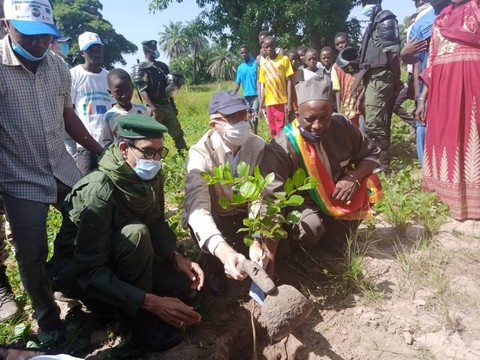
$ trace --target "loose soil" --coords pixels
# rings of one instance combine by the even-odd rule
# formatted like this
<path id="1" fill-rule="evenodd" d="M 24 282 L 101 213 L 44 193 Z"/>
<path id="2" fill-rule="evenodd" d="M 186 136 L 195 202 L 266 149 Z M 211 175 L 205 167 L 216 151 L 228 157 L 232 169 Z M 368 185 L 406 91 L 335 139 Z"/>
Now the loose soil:
<path id="1" fill-rule="evenodd" d="M 144 354 L 130 358 L 157 359 L 232 359 L 236 360 L 253 359 L 255 347 L 258 359 L 321 359 L 344 360 L 387 359 L 391 360 L 418 359 L 464 359 L 469 360 L 480 359 L 480 222 L 469 221 L 461 222 L 449 219 L 431 241 L 425 241 L 422 227 L 414 226 L 408 228 L 405 234 L 398 234 L 392 227 L 381 221 L 377 222 L 375 231 L 362 228 L 355 247 L 357 253 L 364 254 L 361 274 L 356 282 L 346 275 L 346 261 L 321 251 L 293 250 L 287 261 L 277 264 L 276 283 L 293 285 L 316 304 L 308 319 L 287 338 L 275 344 L 270 344 L 266 333 L 251 315 L 252 310 L 257 317 L 261 310 L 248 296 L 248 282 L 230 282 L 230 293 L 221 299 L 202 293 L 202 303 L 209 313 L 200 324 L 188 330 L 184 342 L 168 352 Z M 86 359 L 108 359 L 113 345 L 118 344 L 119 339 L 114 339 L 87 355 Z M 256 328 L 256 341 L 252 336 L 252 320 Z"/>

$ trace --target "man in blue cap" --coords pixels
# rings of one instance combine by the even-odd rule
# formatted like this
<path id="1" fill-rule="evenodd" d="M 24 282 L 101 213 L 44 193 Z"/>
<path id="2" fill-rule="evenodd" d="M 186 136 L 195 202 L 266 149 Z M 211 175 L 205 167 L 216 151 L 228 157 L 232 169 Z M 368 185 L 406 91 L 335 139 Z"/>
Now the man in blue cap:
<path id="1" fill-rule="evenodd" d="M 182 216 L 184 225 L 190 228 L 192 236 L 207 255 L 207 286 L 213 295 L 220 296 L 226 293 L 228 286 L 227 277 L 241 281 L 246 275 L 238 270 L 236 265 L 246 258 L 242 253 L 247 253 L 247 249 L 243 241 L 243 234 L 236 231 L 243 226 L 243 219 L 247 217 L 250 210 L 245 207 L 238 207 L 223 209 L 219 204 L 219 199 L 223 197 L 232 200 L 233 192 L 231 184 L 218 184 L 207 186 L 201 172 L 213 173 L 213 168 L 228 162 L 234 175 L 239 163 L 244 162 L 250 165 L 250 172 L 253 173 L 255 166 L 260 164 L 263 158 L 265 143 L 259 136 L 250 133 L 248 108 L 243 97 L 232 91 L 219 91 L 213 95 L 209 107 L 210 118 L 209 122 L 210 128 L 197 143 L 190 148 L 187 164 L 187 174 L 185 184 L 184 212 Z M 269 267 L 273 266 L 275 242 L 258 239 L 248 250 L 250 259 L 258 262 L 263 258 L 264 266 L 268 268 L 268 261 L 272 260 Z"/>
<path id="2" fill-rule="evenodd" d="M 4 5 L 4 18 L 0 21 L 8 34 L 0 43 L 0 91 L 2 99 L 0 103 L 0 155 L 0 193 L 15 241 L 15 253 L 23 286 L 30 298 L 41 331 L 50 333 L 54 336 L 62 333 L 62 325 L 59 318 L 60 311 L 54 300 L 50 281 L 45 272 L 45 263 L 48 252 L 46 221 L 50 204 L 59 205 L 73 185 L 80 179 L 80 175 L 71 156 L 67 152 L 64 145 L 64 130 L 76 141 L 95 154 L 101 153 L 102 148 L 90 135 L 73 111 L 70 93 L 70 75 L 64 63 L 59 57 L 49 53 L 49 46 L 52 40 L 61 36 L 53 21 L 52 9 L 48 0 L 5 0 Z M 0 276 L 0 321 L 9 318 L 18 312 L 2 265 Z"/>

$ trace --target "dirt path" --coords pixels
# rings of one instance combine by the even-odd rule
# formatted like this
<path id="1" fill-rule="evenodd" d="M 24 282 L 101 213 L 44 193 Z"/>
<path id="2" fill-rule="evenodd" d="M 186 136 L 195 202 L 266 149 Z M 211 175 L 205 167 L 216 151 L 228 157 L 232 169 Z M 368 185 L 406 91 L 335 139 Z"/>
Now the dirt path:
<path id="1" fill-rule="evenodd" d="M 299 347 L 291 339 L 270 347 L 261 331 L 257 336 L 257 353 L 262 354 L 259 358 L 274 359 L 313 359 L 351 360 L 380 359 L 464 359 L 469 360 L 480 359 L 480 222 L 467 221 L 460 223 L 450 219 L 430 243 L 422 239 L 422 228 L 410 227 L 404 236 L 400 236 L 389 226 L 380 222 L 373 233 L 364 228 L 356 245 L 357 264 L 362 274 L 357 282 L 352 280 L 356 273 L 351 271 L 351 276 L 339 275 L 345 271 L 345 264 L 325 253 L 295 253 L 287 265 L 282 265 L 279 274 L 282 282 L 287 282 L 302 290 L 317 304 L 310 317 L 294 334 L 305 346 Z M 250 310 L 252 304 L 247 295 L 247 283 L 232 283 L 233 288 L 228 297 L 220 299 L 208 296 L 203 299 L 213 316 L 187 334 L 186 340 L 178 347 L 166 353 L 148 355 L 148 359 L 252 359 L 253 349 Z M 88 359 L 106 359 L 109 352 L 105 347 L 89 355 Z"/>

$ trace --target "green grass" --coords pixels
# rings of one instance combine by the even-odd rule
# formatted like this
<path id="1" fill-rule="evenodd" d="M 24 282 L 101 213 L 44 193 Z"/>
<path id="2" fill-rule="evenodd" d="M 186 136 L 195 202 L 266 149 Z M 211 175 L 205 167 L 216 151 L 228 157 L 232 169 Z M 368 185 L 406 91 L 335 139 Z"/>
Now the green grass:
<path id="1" fill-rule="evenodd" d="M 421 191 L 421 178 L 414 151 L 414 141 L 409 135 L 410 128 L 394 116 L 392 131 L 392 147 L 394 151 L 394 173 L 389 179 L 383 178 L 385 200 L 375 208 L 381 214 L 402 233 L 410 223 L 424 225 L 430 233 L 434 233 L 444 220 L 447 212 L 446 207 L 438 203 L 432 194 L 426 194 Z M 184 87 L 176 98 L 179 116 L 188 146 L 194 145 L 209 128 L 208 104 L 214 92 L 233 88 L 233 83 L 225 83 Z M 185 167 L 186 159 L 176 152 L 172 139 L 168 135 L 165 141 L 170 153 L 164 163 L 162 172 L 165 178 L 165 194 L 170 225 L 180 238 L 188 237 L 188 232 L 182 227 L 181 218 L 184 197 L 183 192 L 185 177 Z M 24 314 L 11 321 L 0 324 L 0 344 L 10 344 L 25 345 L 34 338 L 28 317 Z M 353 239 L 349 246 L 350 250 L 345 278 L 367 293 L 379 295 L 362 276 L 364 251 L 360 251 Z M 32 312 L 28 298 L 22 290 L 17 268 L 11 253 L 8 264 L 8 275 L 19 304 L 25 307 L 27 313 Z M 51 256 L 54 240 L 62 222 L 61 213 L 52 209 L 48 216 L 48 242 Z M 259 133 L 269 142 L 268 127 L 264 119 L 259 119 Z M 375 219 L 369 221 L 369 228 L 375 228 Z M 139 102 L 137 97 L 133 102 Z M 336 281 L 342 281 L 335 277 Z"/>

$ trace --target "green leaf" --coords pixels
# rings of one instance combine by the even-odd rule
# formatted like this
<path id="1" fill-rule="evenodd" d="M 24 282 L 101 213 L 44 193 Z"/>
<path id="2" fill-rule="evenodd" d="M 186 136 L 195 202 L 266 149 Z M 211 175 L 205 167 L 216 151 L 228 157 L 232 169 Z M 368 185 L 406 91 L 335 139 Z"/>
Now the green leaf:
<path id="1" fill-rule="evenodd" d="M 233 195 L 233 204 L 237 205 L 245 203 L 246 201 L 242 195 L 237 193 Z"/>
<path id="2" fill-rule="evenodd" d="M 286 198 L 284 194 L 278 193 L 274 194 L 274 195 L 277 199 L 281 201 L 285 201 Z"/>
<path id="3" fill-rule="evenodd" d="M 257 179 L 262 178 L 260 170 L 258 165 L 256 165 L 254 169 L 254 177 Z"/>
<path id="4" fill-rule="evenodd" d="M 246 235 L 244 238 L 244 243 L 247 245 L 245 246 L 250 246 L 254 243 L 254 239 L 249 235 Z"/>
<path id="5" fill-rule="evenodd" d="M 29 348 L 39 348 L 39 345 L 34 341 L 31 340 L 27 342 L 26 347 Z"/>
<path id="6" fill-rule="evenodd" d="M 219 200 L 219 206 L 220 204 L 221 208 L 226 209 L 230 208 L 230 204 L 228 200 L 226 199 L 228 198 L 222 197 Z"/>
<path id="7" fill-rule="evenodd" d="M 280 229 L 276 229 L 274 233 L 272 238 L 279 239 L 283 239 L 287 237 L 288 233 L 282 228 L 278 228 Z"/>
<path id="8" fill-rule="evenodd" d="M 288 178 L 285 183 L 284 188 L 284 190 L 287 196 L 291 195 L 293 193 L 294 189 L 294 184 L 292 179 L 290 178 Z"/>
<path id="9" fill-rule="evenodd" d="M 295 186 L 295 187 L 299 187 L 303 185 L 306 176 L 305 171 L 301 168 L 299 168 L 294 174 L 292 179 Z"/>
<path id="10" fill-rule="evenodd" d="M 301 214 L 299 211 L 295 210 L 290 212 L 287 215 L 286 222 L 289 224 L 296 224 L 300 221 L 301 215 Z"/>
<path id="11" fill-rule="evenodd" d="M 267 215 L 271 216 L 275 216 L 276 214 L 280 213 L 281 209 L 280 207 L 274 204 L 274 205 L 267 206 L 267 211 L 266 209 Z"/>
<path id="12" fill-rule="evenodd" d="M 237 168 L 237 172 L 240 177 L 248 177 L 250 169 L 250 166 L 244 162 L 242 161 L 238 164 Z"/>
<path id="13" fill-rule="evenodd" d="M 292 195 L 291 197 L 286 200 L 285 204 L 289 206 L 298 206 L 303 204 L 304 200 L 304 199 L 302 196 L 298 195 Z"/>
<path id="14" fill-rule="evenodd" d="M 227 166 L 224 171 L 223 176 L 226 181 L 233 183 L 235 179 L 230 168 L 230 166 Z"/>
<path id="15" fill-rule="evenodd" d="M 239 191 L 242 196 L 247 199 L 251 199 L 254 200 L 253 196 L 256 192 L 257 189 L 256 188 L 255 184 L 249 181 L 248 181 L 241 186 Z"/>
<path id="16" fill-rule="evenodd" d="M 211 174 L 205 171 L 202 171 L 200 174 L 202 177 L 208 180 L 209 179 L 213 177 L 210 175 Z"/>
<path id="17" fill-rule="evenodd" d="M 274 181 L 275 177 L 275 174 L 274 173 L 270 173 L 265 177 L 265 181 L 266 185 L 270 184 Z"/>
<path id="18" fill-rule="evenodd" d="M 30 326 L 26 323 L 20 323 L 14 327 L 14 334 L 15 338 L 20 338 L 27 334 Z"/>

